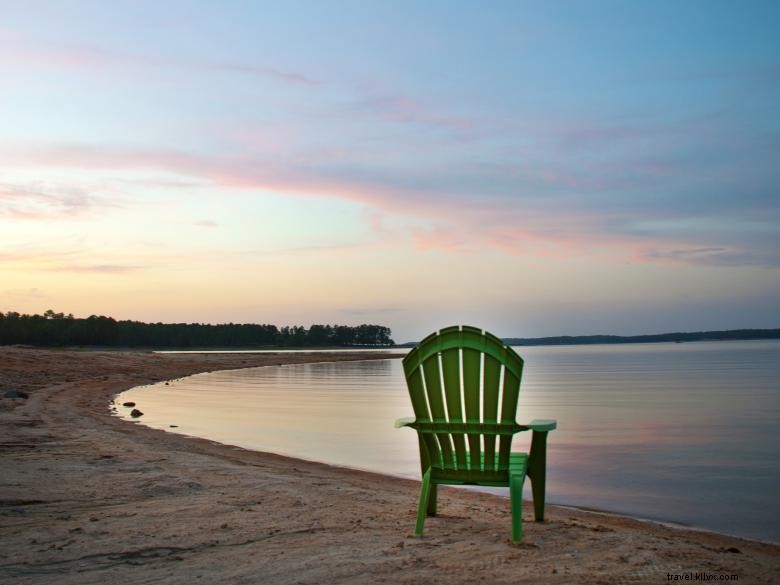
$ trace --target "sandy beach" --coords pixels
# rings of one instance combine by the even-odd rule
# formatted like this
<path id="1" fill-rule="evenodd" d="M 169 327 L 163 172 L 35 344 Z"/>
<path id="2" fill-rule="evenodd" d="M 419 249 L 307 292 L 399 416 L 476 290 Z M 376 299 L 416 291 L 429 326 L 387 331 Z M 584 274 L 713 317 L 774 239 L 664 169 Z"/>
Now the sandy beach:
<path id="1" fill-rule="evenodd" d="M 549 505 L 546 523 L 533 523 L 530 504 L 526 506 L 525 539 L 519 546 L 509 543 L 509 501 L 501 497 L 455 489 L 440 490 L 440 516 L 427 520 L 425 538 L 412 537 L 419 482 L 261 453 L 152 429 L 110 415 L 109 404 L 114 395 L 133 386 L 208 371 L 287 363 L 352 360 L 375 356 L 354 353 L 184 354 L 55 351 L 8 347 L 0 349 L 0 395 L 11 388 L 28 394 L 28 398 L 0 398 L 0 543 L 0 583 L 308 583 L 666 583 L 683 574 L 736 575 L 739 583 L 780 583 L 780 546 L 611 515 Z M 739 506 L 738 493 L 729 505 Z"/>

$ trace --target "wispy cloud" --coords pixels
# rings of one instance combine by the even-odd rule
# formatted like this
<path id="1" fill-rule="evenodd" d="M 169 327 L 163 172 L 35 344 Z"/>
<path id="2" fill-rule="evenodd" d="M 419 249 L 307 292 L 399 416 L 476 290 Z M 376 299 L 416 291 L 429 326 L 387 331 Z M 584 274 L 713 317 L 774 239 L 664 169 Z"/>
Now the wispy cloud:
<path id="1" fill-rule="evenodd" d="M 424 250 L 431 249 L 441 249 L 453 252 L 462 252 L 467 250 L 472 242 L 469 242 L 468 233 L 461 229 L 455 224 L 448 224 L 434 223 L 433 226 L 413 229 L 415 243 L 419 248 Z"/>
<path id="2" fill-rule="evenodd" d="M 707 248 L 689 248 L 664 250 L 654 249 L 648 250 L 645 254 L 646 258 L 657 260 L 718 266 L 751 266 L 780 267 L 780 257 L 778 257 L 777 248 L 760 250 L 761 249 L 748 250 L 724 247 L 711 247 Z"/>
<path id="3" fill-rule="evenodd" d="M 326 253 L 348 251 L 356 250 L 361 248 L 360 243 L 331 243 L 329 244 L 316 244 L 297 246 L 281 247 L 261 249 L 254 249 L 243 252 L 244 256 L 268 256 L 291 255 L 304 255 L 312 253 Z"/>
<path id="4" fill-rule="evenodd" d="M 378 307 L 346 307 L 340 310 L 340 313 L 347 315 L 358 316 L 368 316 L 380 314 L 388 314 L 397 313 L 403 310 L 402 308 L 390 306 L 380 306 Z"/>
<path id="5" fill-rule="evenodd" d="M 208 156 L 172 150 L 130 149 L 76 145 L 26 148 L 16 145 L 0 149 L 0 167 L 64 168 L 124 172 L 158 172 L 182 180 L 227 189 L 255 190 L 299 197 L 329 197 L 353 201 L 386 214 L 406 218 L 407 227 L 394 233 L 405 234 L 421 249 L 442 249 L 460 253 L 486 245 L 514 254 L 547 254 L 557 256 L 577 256 L 610 246 L 616 255 L 647 262 L 732 263 L 755 263 L 757 257 L 768 261 L 780 255 L 750 241 L 751 234 L 739 232 L 728 237 L 706 224 L 695 233 L 665 230 L 652 223 L 668 216 L 696 218 L 703 212 L 694 206 L 680 207 L 679 198 L 670 196 L 626 199 L 622 193 L 646 193 L 648 183 L 667 189 L 665 177 L 675 173 L 636 161 L 598 176 L 592 171 L 580 173 L 543 164 L 490 169 L 479 168 L 431 169 L 429 174 L 410 178 L 400 170 L 391 172 L 358 166 L 335 166 L 286 162 L 246 156 Z M 710 195 L 708 215 L 744 213 L 724 194 L 722 203 Z M 367 221 L 382 238 L 389 230 L 379 216 L 367 215 Z M 703 250 L 723 247 L 743 253 L 683 253 L 687 250 Z M 643 230 L 634 227 L 641 218 L 645 222 Z M 604 168 L 617 163 L 598 163 Z M 72 203 L 78 209 L 79 198 Z"/>
<path id="6" fill-rule="evenodd" d="M 68 218 L 81 216 L 98 207 L 103 207 L 116 205 L 106 199 L 94 196 L 79 188 L 69 186 L 35 183 L 23 185 L 4 183 L 0 183 L 0 215 L 20 220 L 44 220 Z"/>
<path id="7" fill-rule="evenodd" d="M 29 288 L 12 288 L 3 290 L 2 295 L 7 299 L 16 302 L 32 299 L 40 300 L 50 298 L 42 290 L 36 287 L 31 287 Z M 1 312 L 4 308 L 4 307 L 0 307 Z M 5 306 L 6 311 L 9 308 Z"/>
<path id="8" fill-rule="evenodd" d="M 44 247 L 41 243 L 31 244 L 27 244 L 14 247 L 13 249 L 7 248 L 0 250 L 0 262 L 17 263 L 45 263 L 55 261 L 60 261 L 64 258 L 76 257 L 84 251 L 84 248 L 74 245 L 73 242 L 58 242 L 53 246 Z"/>
<path id="9" fill-rule="evenodd" d="M 475 118 L 464 116 L 450 115 L 430 106 L 424 105 L 422 101 L 405 95 L 395 94 L 397 95 L 385 95 L 371 96 L 360 99 L 357 103 L 357 108 L 371 113 L 378 116 L 385 121 L 431 127 L 463 133 L 471 133 L 477 128 L 477 122 Z"/>
<path id="10" fill-rule="evenodd" d="M 233 73 L 268 78 L 284 83 L 312 87 L 322 85 L 323 81 L 308 76 L 303 74 L 267 66 L 259 66 L 220 62 L 190 62 L 189 66 L 193 68 L 199 68 L 218 72 Z M 186 62 L 174 63 L 171 66 L 187 66 Z"/>
<path id="11" fill-rule="evenodd" d="M 45 269 L 54 272 L 88 273 L 113 275 L 133 272 L 141 269 L 140 266 L 123 265 L 113 264 L 64 264 L 51 266 Z"/>
<path id="12" fill-rule="evenodd" d="M 281 83 L 307 87 L 319 86 L 323 82 L 301 73 L 263 64 L 250 64 L 220 61 L 180 59 L 136 52 L 128 52 L 91 45 L 55 43 L 36 41 L 9 34 L 0 36 L 0 62 L 14 66 L 39 67 L 57 69 L 74 69 L 105 74 L 115 73 L 120 67 L 123 72 L 130 68 L 144 69 L 157 68 L 206 71 L 216 73 L 231 74 L 261 78 Z"/>
<path id="13" fill-rule="evenodd" d="M 707 258 L 719 257 L 730 251 L 726 248 L 722 247 L 706 247 L 704 248 L 699 248 L 677 249 L 664 251 L 658 250 L 652 250 L 647 254 L 651 256 L 661 258 L 667 258 L 677 260 L 685 260 Z"/>

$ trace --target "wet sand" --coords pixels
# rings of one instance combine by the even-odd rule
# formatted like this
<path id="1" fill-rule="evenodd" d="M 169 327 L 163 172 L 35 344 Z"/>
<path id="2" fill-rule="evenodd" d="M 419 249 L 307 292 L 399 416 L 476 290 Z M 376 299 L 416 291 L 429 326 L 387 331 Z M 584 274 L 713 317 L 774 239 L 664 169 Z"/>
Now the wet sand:
<path id="1" fill-rule="evenodd" d="M 275 364 L 362 359 L 359 354 L 156 354 L 137 352 L 83 352 L 0 347 L 0 396 L 11 387 L 27 393 L 30 398 L 0 399 L 0 583 L 445 583 L 663 583 L 676 574 L 738 575 L 740 583 L 780 583 L 780 546 L 651 523 L 620 516 L 548 506 L 546 523 L 533 523 L 530 502 L 525 507 L 525 538 L 521 545 L 510 544 L 508 499 L 487 494 L 440 488 L 439 516 L 427 519 L 425 538 L 412 537 L 419 482 L 261 453 L 151 429 L 110 415 L 109 402 L 115 394 L 134 386 L 205 371 Z M 739 506 L 739 493 L 727 505 Z"/>

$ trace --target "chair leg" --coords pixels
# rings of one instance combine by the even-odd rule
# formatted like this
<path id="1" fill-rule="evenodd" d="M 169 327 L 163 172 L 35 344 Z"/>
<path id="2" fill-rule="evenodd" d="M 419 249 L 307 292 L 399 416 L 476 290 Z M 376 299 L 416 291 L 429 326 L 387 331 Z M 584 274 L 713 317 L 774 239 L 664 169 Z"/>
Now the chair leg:
<path id="1" fill-rule="evenodd" d="M 542 473 L 541 477 L 532 478 L 531 483 L 534 508 L 534 516 L 536 522 L 544 522 L 545 492 L 545 478 Z"/>
<path id="2" fill-rule="evenodd" d="M 510 476 L 509 486 L 510 490 L 510 500 L 512 523 L 512 542 L 519 543 L 522 539 L 523 534 L 522 525 L 522 505 L 523 491 L 524 475 L 517 474 Z"/>
<path id="3" fill-rule="evenodd" d="M 437 509 L 437 499 L 438 485 L 433 482 L 430 486 L 429 497 L 428 495 L 427 516 L 435 516 Z"/>
<path id="4" fill-rule="evenodd" d="M 418 508 L 417 520 L 415 530 L 415 536 L 422 536 L 423 532 L 425 516 L 428 508 L 431 483 L 431 471 L 430 468 L 424 473 L 422 483 Z"/>
<path id="5" fill-rule="evenodd" d="M 547 432 L 533 431 L 532 440 L 528 468 L 528 474 L 532 483 L 532 489 L 535 521 L 544 522 L 544 513 L 546 482 L 546 446 Z"/>

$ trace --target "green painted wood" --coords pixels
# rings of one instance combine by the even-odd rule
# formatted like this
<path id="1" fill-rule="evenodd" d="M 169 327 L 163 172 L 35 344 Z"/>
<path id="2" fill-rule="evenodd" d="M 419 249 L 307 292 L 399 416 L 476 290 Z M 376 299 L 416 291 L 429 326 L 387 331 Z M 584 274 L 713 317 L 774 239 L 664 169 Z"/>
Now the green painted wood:
<path id="1" fill-rule="evenodd" d="M 449 422 L 463 422 L 463 409 L 461 397 L 460 352 L 459 348 L 450 348 L 441 353 L 442 377 L 444 381 L 445 394 Z M 464 435 L 455 433 L 451 435 L 457 465 L 460 469 L 466 465 L 466 443 Z"/>
<path id="2" fill-rule="evenodd" d="M 547 431 L 538 431 L 534 430 L 532 436 L 531 450 L 528 462 L 528 474 L 532 482 L 532 491 L 534 503 L 535 521 L 544 521 L 544 508 L 546 476 L 546 451 Z"/>
<path id="3" fill-rule="evenodd" d="M 523 536 L 522 515 L 522 496 L 524 479 L 525 475 L 518 473 L 512 473 L 509 478 L 510 498 L 510 504 L 512 523 L 512 538 L 513 542 L 517 543 L 521 541 Z"/>
<path id="4" fill-rule="evenodd" d="M 455 422 L 463 420 L 462 411 L 460 376 L 460 351 L 457 349 L 449 349 L 441 353 L 442 371 L 442 377 L 444 381 L 446 403 L 449 421 Z"/>
<path id="5" fill-rule="evenodd" d="M 520 381 L 520 377 L 509 370 L 505 368 L 504 375 L 504 380 L 502 393 L 501 418 L 501 422 L 514 422 L 516 416 L 519 393 Z M 520 370 L 522 374 L 522 365 Z"/>
<path id="6" fill-rule="evenodd" d="M 432 418 L 435 421 L 446 421 L 440 376 L 439 357 L 437 353 L 428 358 L 423 364 L 423 368 L 425 384 L 425 388 Z"/>
<path id="7" fill-rule="evenodd" d="M 520 378 L 507 368 L 505 368 L 502 392 L 501 405 L 501 422 L 514 424 L 517 409 L 520 383 Z M 512 437 L 502 436 L 499 441 L 499 466 L 507 465 L 511 448 Z M 522 362 L 518 370 L 522 373 Z"/>
<path id="8" fill-rule="evenodd" d="M 487 469 L 487 467 L 476 462 L 473 469 L 459 470 L 440 468 L 433 468 L 432 480 L 439 484 L 460 485 L 480 485 L 507 486 L 508 473 L 513 469 L 512 465 L 518 468 L 518 461 L 522 461 L 522 470 L 525 475 L 526 463 L 529 457 L 524 453 L 512 453 L 510 463 L 502 470 Z M 480 460 L 484 463 L 485 455 L 483 452 L 480 456 Z"/>
<path id="9" fill-rule="evenodd" d="M 413 417 L 404 417 L 406 418 L 401 418 L 396 420 L 394 424 L 395 428 L 401 428 L 405 426 L 410 426 L 415 423 L 415 418 Z"/>
<path id="10" fill-rule="evenodd" d="M 527 425 L 519 425 L 515 423 L 492 423 L 470 422 L 443 422 L 421 421 L 413 421 L 405 424 L 404 426 L 409 426 L 422 433 L 436 434 L 437 433 L 470 434 L 470 433 L 479 434 L 504 435 L 511 436 L 520 431 L 528 430 Z"/>
<path id="11" fill-rule="evenodd" d="M 485 354 L 483 365 L 483 408 L 482 410 L 484 423 L 496 423 L 498 415 L 498 404 L 501 363 L 491 355 Z M 496 452 L 496 435 L 491 433 L 483 432 L 483 437 L 486 469 L 497 469 Z"/>
<path id="12" fill-rule="evenodd" d="M 461 352 L 462 356 L 463 384 L 465 414 L 467 422 L 480 423 L 480 390 L 481 368 L 481 354 L 476 350 L 469 348 L 463 348 Z M 467 435 L 468 445 L 468 451 L 472 461 L 478 462 L 481 451 L 481 435 L 475 432 Z"/>
<path id="13" fill-rule="evenodd" d="M 423 375 L 421 370 L 418 369 L 407 376 L 407 384 L 416 420 L 421 422 L 424 421 L 430 421 L 430 417 L 427 398 L 423 384 Z M 435 437 L 425 435 L 421 435 L 419 440 L 425 444 L 425 459 L 432 462 L 441 460 L 441 453 Z M 423 470 L 427 467 L 423 466 Z"/>
<path id="14" fill-rule="evenodd" d="M 430 420 L 427 404 L 427 400 L 423 385 L 421 370 L 417 370 L 410 375 L 406 375 L 406 379 L 412 405 L 416 421 Z"/>
<path id="15" fill-rule="evenodd" d="M 549 431 L 554 430 L 557 426 L 557 421 L 548 419 L 536 419 L 524 426 L 530 430 L 541 431 Z"/>
<path id="16" fill-rule="evenodd" d="M 501 363 L 491 356 L 485 354 L 484 361 L 484 385 L 483 408 L 483 422 L 488 423 L 496 423 L 498 419 L 498 409 L 499 387 L 501 368 Z"/>
<path id="17" fill-rule="evenodd" d="M 456 347 L 451 349 L 443 349 L 439 353 L 441 364 L 441 374 L 444 385 L 443 390 L 447 412 L 447 421 L 462 420 L 462 410 L 461 405 L 459 351 Z M 451 467 L 455 468 L 462 467 L 465 463 L 465 442 L 462 436 L 449 434 L 445 436 L 439 435 L 439 441 L 451 446 Z M 435 341 L 440 344 L 445 341 L 458 338 L 460 334 L 459 327 L 450 327 L 440 331 Z"/>
<path id="18" fill-rule="evenodd" d="M 515 422 L 523 365 L 523 359 L 493 335 L 473 327 L 453 326 L 429 335 L 403 359 L 403 366 L 415 415 L 414 420 L 400 419 L 395 425 L 413 427 L 418 433 L 423 478 L 415 534 L 422 536 L 425 516 L 436 514 L 437 484 L 503 486 L 510 488 L 513 541 L 518 542 L 522 537 L 522 488 L 526 474 L 531 479 L 536 520 L 543 521 L 546 465 L 546 438 L 548 432 L 557 426 L 554 420 L 536 420 L 526 426 Z M 514 433 L 533 429 L 531 454 L 511 452 L 511 443 Z"/>
<path id="19" fill-rule="evenodd" d="M 444 405 L 443 396 L 443 392 L 440 375 L 439 354 L 432 354 L 428 359 L 423 362 L 422 367 L 424 374 L 425 388 L 431 415 L 434 421 L 441 422 L 447 421 Z M 453 465 L 454 457 L 454 452 L 449 437 L 444 434 L 437 434 L 435 439 L 438 443 L 443 467 Z"/>
<path id="20" fill-rule="evenodd" d="M 424 521 L 427 511 L 429 500 L 431 481 L 431 470 L 430 468 L 425 472 L 423 473 L 423 477 L 416 524 L 415 529 L 415 535 L 420 537 L 423 533 Z"/>
<path id="21" fill-rule="evenodd" d="M 435 516 L 437 509 L 437 495 L 438 491 L 437 488 L 439 484 L 431 482 L 428 498 L 428 502 L 426 510 L 426 516 Z"/>
<path id="22" fill-rule="evenodd" d="M 403 359 L 404 369 L 414 370 L 432 354 L 442 352 L 453 347 L 473 349 L 481 353 L 487 353 L 506 365 L 517 377 L 521 378 L 522 358 L 509 348 L 509 355 L 506 351 L 506 347 L 499 338 L 473 327 L 463 326 L 461 331 L 456 335 L 452 333 L 452 326 L 441 331 L 449 333 L 440 336 L 438 332 L 432 334 L 427 337 Z"/>

